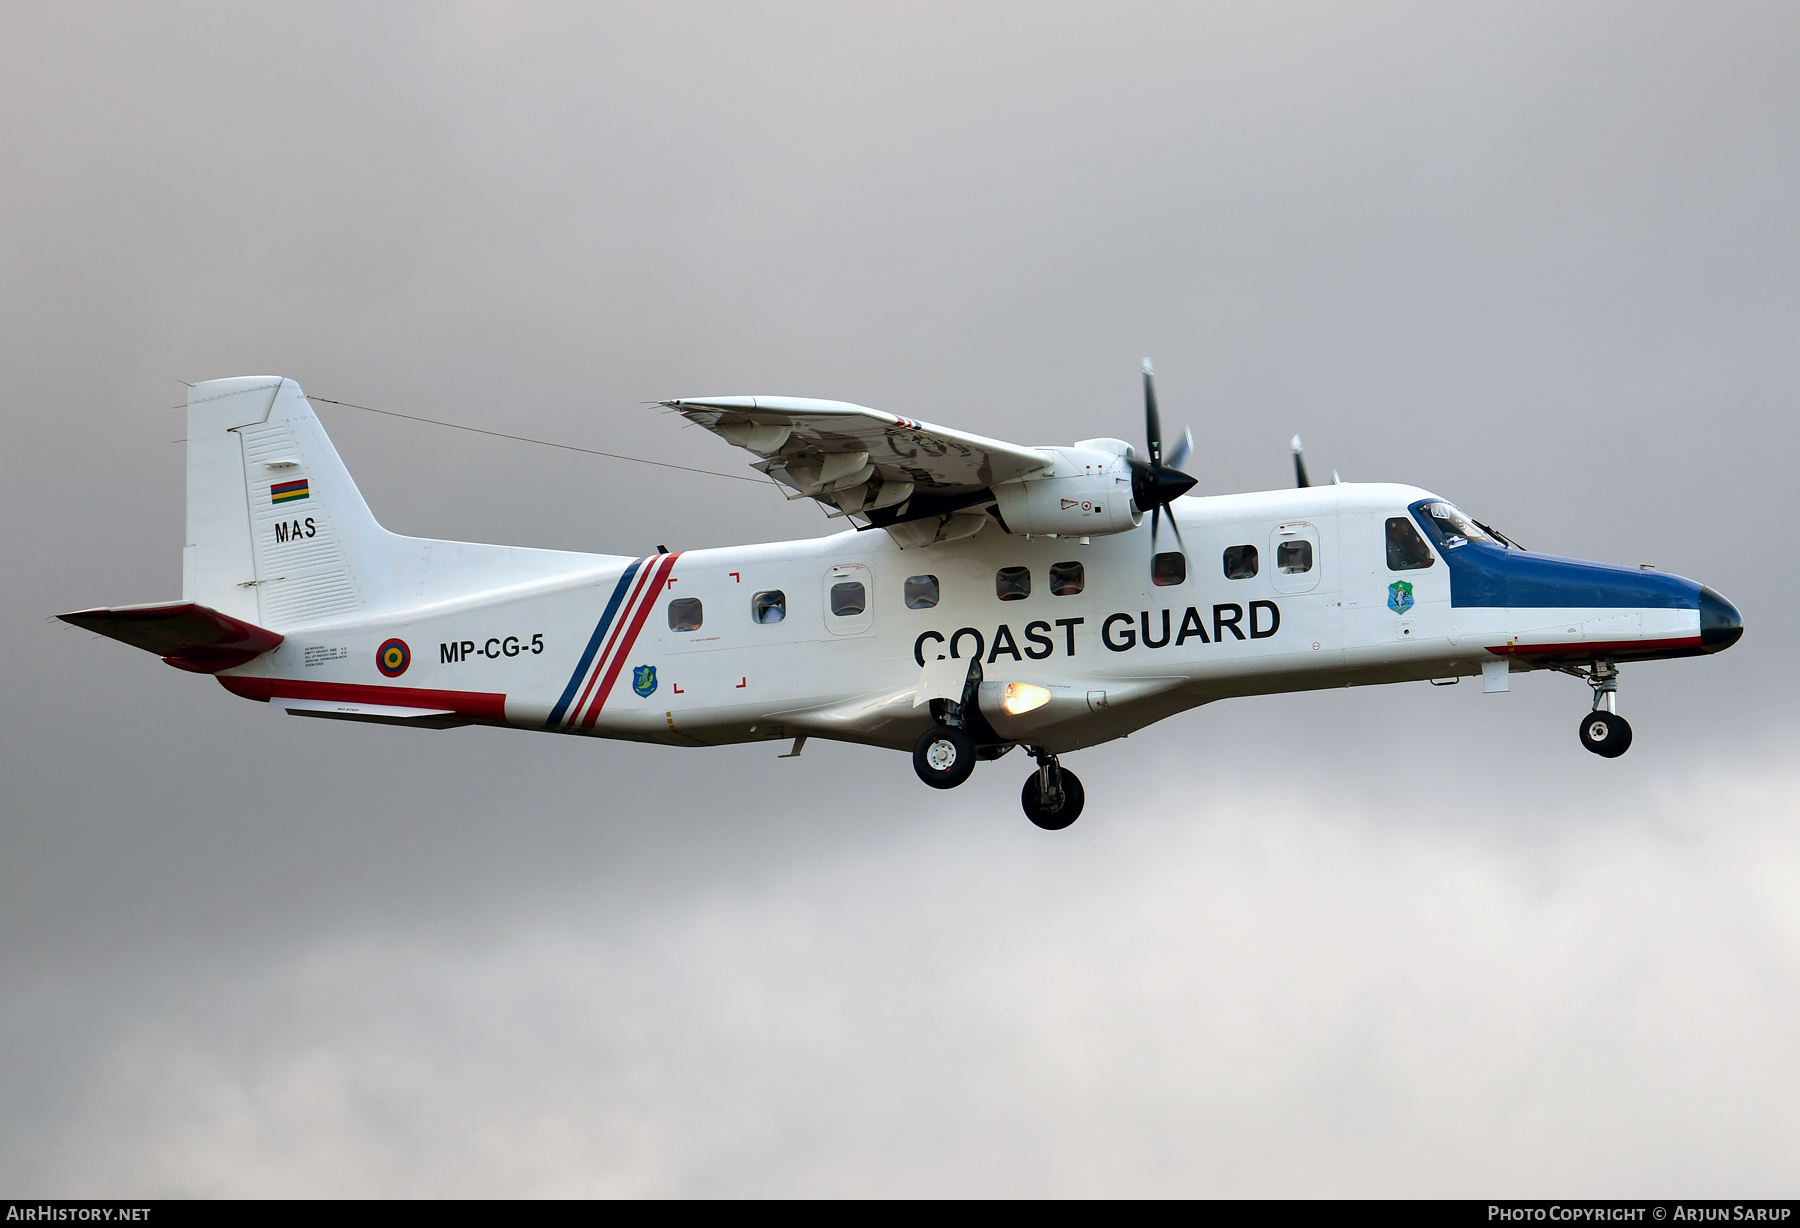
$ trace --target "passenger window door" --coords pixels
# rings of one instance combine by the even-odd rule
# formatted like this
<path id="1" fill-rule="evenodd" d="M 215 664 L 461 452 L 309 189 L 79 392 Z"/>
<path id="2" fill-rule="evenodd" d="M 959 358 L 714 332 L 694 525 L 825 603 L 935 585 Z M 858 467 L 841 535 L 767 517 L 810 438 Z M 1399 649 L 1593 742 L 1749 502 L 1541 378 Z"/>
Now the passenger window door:
<path id="1" fill-rule="evenodd" d="M 1314 524 L 1302 521 L 1279 524 L 1270 535 L 1266 571 L 1273 591 L 1283 594 L 1297 594 L 1312 591 L 1319 584 L 1321 569 L 1319 534 Z"/>
<path id="2" fill-rule="evenodd" d="M 840 564 L 828 569 L 823 582 L 823 598 L 824 618 L 828 631 L 835 635 L 846 636 L 867 634 L 872 628 L 875 596 L 870 571 L 866 566 L 858 564 Z"/>

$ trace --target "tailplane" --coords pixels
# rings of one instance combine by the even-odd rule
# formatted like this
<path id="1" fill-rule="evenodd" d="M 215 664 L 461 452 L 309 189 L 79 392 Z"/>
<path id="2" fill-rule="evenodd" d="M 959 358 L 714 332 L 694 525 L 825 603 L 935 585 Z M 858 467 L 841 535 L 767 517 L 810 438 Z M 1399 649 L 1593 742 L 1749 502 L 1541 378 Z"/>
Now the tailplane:
<path id="1" fill-rule="evenodd" d="M 382 618 L 432 605 L 615 569 L 625 561 L 612 556 L 413 538 L 391 533 L 378 524 L 298 384 L 280 377 L 239 377 L 194 384 L 188 398 L 186 529 L 181 601 L 81 611 L 60 616 L 68 622 L 155 653 L 179 668 L 209 673 L 240 666 L 277 647 L 294 628 Z"/>
<path id="2" fill-rule="evenodd" d="M 160 655 L 167 664 L 196 673 L 216 673 L 245 663 L 283 643 L 282 635 L 194 603 L 183 602 L 94 609 L 59 615 L 62 621 Z"/>

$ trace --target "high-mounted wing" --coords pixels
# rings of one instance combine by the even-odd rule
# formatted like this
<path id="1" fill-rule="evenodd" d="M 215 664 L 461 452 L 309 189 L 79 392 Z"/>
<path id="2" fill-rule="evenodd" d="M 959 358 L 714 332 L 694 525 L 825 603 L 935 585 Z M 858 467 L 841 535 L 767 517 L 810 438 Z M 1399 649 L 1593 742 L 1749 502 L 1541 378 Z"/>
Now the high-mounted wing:
<path id="1" fill-rule="evenodd" d="M 919 526 L 913 533 L 896 532 L 903 544 L 942 541 L 976 531 L 983 521 L 966 511 L 993 500 L 992 486 L 1049 470 L 1055 459 L 1047 452 L 931 425 L 849 403 L 799 398 L 742 396 L 669 400 L 660 403 L 760 458 L 751 465 L 794 491 L 790 498 L 810 497 L 827 506 L 830 516 L 849 516 L 859 525 L 878 527 Z"/>

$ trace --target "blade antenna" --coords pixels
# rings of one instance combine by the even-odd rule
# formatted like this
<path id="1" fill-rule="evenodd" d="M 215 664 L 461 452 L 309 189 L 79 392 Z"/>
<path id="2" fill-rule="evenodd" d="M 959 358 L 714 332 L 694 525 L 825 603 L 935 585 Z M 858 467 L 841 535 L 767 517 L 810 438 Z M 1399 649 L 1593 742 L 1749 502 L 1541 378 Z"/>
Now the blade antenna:
<path id="1" fill-rule="evenodd" d="M 1306 488 L 1311 486 L 1303 458 L 1303 444 L 1300 436 L 1296 434 L 1291 441 L 1291 445 L 1297 487 Z"/>

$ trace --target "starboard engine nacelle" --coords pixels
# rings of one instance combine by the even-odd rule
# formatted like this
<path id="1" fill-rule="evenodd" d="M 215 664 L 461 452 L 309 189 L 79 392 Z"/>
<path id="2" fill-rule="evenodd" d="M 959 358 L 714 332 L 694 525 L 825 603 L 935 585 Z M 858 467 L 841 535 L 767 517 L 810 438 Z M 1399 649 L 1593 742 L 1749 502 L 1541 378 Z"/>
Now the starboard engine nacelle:
<path id="1" fill-rule="evenodd" d="M 1104 438 L 1082 441 L 1069 448 L 1041 448 L 1056 458 L 1049 473 L 995 485 L 992 489 L 1000 516 L 1008 531 L 1014 534 L 1071 537 L 1110 535 L 1131 530 L 1142 522 L 1142 512 L 1132 504 L 1131 446 L 1120 440 Z"/>

